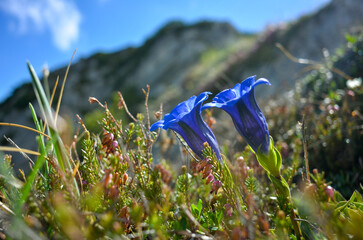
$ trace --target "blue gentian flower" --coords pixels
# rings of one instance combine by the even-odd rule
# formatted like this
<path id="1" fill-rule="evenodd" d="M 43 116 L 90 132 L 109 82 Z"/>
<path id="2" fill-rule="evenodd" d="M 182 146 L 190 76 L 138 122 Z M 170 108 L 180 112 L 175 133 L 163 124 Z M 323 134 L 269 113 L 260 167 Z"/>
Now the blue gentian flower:
<path id="1" fill-rule="evenodd" d="M 256 81 L 254 76 L 248 78 L 241 83 L 236 84 L 232 89 L 227 89 L 221 92 L 214 97 L 212 102 L 204 105 L 202 110 L 207 108 L 214 107 L 220 108 L 227 112 L 231 117 L 238 132 L 246 141 L 257 154 L 259 151 L 264 154 L 268 154 L 270 149 L 270 137 L 266 120 L 255 99 L 254 91 L 254 87 L 260 84 L 265 84 L 270 85 L 270 82 L 266 79 L 261 78 Z"/>
<path id="2" fill-rule="evenodd" d="M 204 142 L 207 142 L 211 148 L 215 153 L 217 158 L 220 160 L 222 159 L 220 153 L 217 141 L 212 131 L 204 121 L 201 115 L 201 108 L 204 101 L 208 98 L 209 92 L 202 92 L 198 97 L 194 96 L 183 102 L 177 105 L 170 113 L 165 115 L 163 119 L 155 123 L 151 126 L 150 131 L 154 131 L 158 128 L 162 128 L 165 130 L 170 129 L 178 133 L 185 141 L 188 145 L 199 158 L 203 159 Z"/>

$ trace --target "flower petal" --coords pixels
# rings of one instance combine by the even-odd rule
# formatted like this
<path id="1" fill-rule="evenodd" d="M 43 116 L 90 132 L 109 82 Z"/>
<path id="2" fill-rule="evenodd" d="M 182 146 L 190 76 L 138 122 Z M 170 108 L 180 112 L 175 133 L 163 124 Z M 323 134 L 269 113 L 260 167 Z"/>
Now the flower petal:
<path id="1" fill-rule="evenodd" d="M 220 154 L 218 145 L 215 137 L 213 133 L 206 123 L 203 120 L 201 114 L 201 110 L 203 102 L 207 99 L 210 92 L 203 92 L 197 96 L 193 96 L 187 100 L 177 105 L 170 113 L 165 115 L 164 119 L 159 121 L 155 123 L 151 126 L 150 131 L 154 130 L 157 128 L 161 127 L 166 130 L 167 129 L 173 130 L 179 134 L 186 142 L 193 151 L 201 158 L 203 158 L 204 143 L 207 142 L 216 154 L 218 159 L 222 159 Z"/>
<path id="2" fill-rule="evenodd" d="M 269 82 L 270 81 L 264 78 L 259 78 L 258 80 L 253 83 L 251 87 L 253 88 L 258 85 L 262 84 L 271 85 L 271 83 Z"/>
<path id="3" fill-rule="evenodd" d="M 228 89 L 221 92 L 214 97 L 212 102 L 204 105 L 202 109 L 213 107 L 217 107 L 222 109 L 228 113 L 231 117 L 237 130 L 240 134 L 252 148 L 256 152 L 260 146 L 262 152 L 269 152 L 270 143 L 269 132 L 265 118 L 255 99 L 254 92 L 254 87 L 260 84 L 266 84 L 270 85 L 270 83 L 267 79 L 261 78 L 255 81 L 255 76 L 251 76 L 242 82 L 235 85 L 232 89 Z"/>
<path id="4" fill-rule="evenodd" d="M 164 119 L 162 120 L 160 120 L 151 125 L 150 130 L 150 131 L 154 131 L 158 128 L 162 128 L 164 125 Z"/>

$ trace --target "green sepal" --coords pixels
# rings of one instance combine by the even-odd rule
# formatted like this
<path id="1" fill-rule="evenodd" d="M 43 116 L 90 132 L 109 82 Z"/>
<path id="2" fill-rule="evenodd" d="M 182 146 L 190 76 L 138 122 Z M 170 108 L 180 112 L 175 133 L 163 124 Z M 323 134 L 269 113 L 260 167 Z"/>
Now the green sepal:
<path id="1" fill-rule="evenodd" d="M 260 148 L 259 146 L 256 156 L 258 161 L 263 168 L 270 174 L 278 178 L 280 177 L 280 170 L 282 162 L 282 159 L 280 154 L 276 147 L 274 147 L 274 143 L 272 137 L 270 137 L 270 148 L 268 154 L 261 153 Z"/>
<path id="2" fill-rule="evenodd" d="M 290 199 L 290 190 L 288 184 L 284 178 L 282 176 L 276 177 L 270 174 L 268 174 L 269 179 L 270 179 L 274 186 L 278 196 L 282 197 L 286 199 Z"/>

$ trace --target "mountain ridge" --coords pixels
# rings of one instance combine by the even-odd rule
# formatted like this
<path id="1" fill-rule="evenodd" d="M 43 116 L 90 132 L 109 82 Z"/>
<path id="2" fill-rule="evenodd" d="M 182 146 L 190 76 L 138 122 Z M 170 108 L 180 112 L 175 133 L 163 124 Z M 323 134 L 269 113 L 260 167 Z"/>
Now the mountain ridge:
<path id="1" fill-rule="evenodd" d="M 266 98 L 276 95 L 281 95 L 281 90 L 287 91 L 293 87 L 298 77 L 293 76 L 305 67 L 290 60 L 281 51 L 276 48 L 275 44 L 279 42 L 295 56 L 324 62 L 322 48 L 332 51 L 344 44 L 345 34 L 362 28 L 363 2 L 356 2 L 352 0 L 334 0 L 320 10 L 289 24 L 283 24 L 268 28 L 260 35 L 239 33 L 230 23 L 206 21 L 192 24 L 185 24 L 181 22 L 171 22 L 159 30 L 140 47 L 131 47 L 112 53 L 96 53 L 87 58 L 82 58 L 71 66 L 64 92 L 64 97 L 62 101 L 61 114 L 73 116 L 78 113 L 82 116 L 96 108 L 88 103 L 88 96 L 96 97 L 102 102 L 111 100 L 112 92 L 119 90 L 123 93 L 129 106 L 134 106 L 133 111 L 138 111 L 138 106 L 143 104 L 143 95 L 140 88 L 145 88 L 147 84 L 151 85 L 150 105 L 155 107 L 164 102 L 164 108 L 167 112 L 180 101 L 192 95 L 206 90 L 214 92 L 230 87 L 248 76 L 255 75 L 268 78 L 272 83 L 271 87 L 258 90 L 257 94 L 263 93 Z M 22 124 L 32 126 L 32 117 L 28 107 L 29 101 L 37 106 L 31 84 L 27 83 L 15 90 L 14 95 L 0 104 L 0 121 Z M 32 136 L 24 136 L 23 130 L 1 127 L 0 132 L 1 136 L 5 135 L 13 139 L 19 146 L 32 149 L 35 141 L 31 140 Z M 53 88 L 56 75 L 63 79 L 65 72 L 65 66 L 50 73 L 50 87 Z M 5 140 L 1 140 L 2 145 L 8 144 Z M 338 20 L 345 16 L 343 21 Z"/>

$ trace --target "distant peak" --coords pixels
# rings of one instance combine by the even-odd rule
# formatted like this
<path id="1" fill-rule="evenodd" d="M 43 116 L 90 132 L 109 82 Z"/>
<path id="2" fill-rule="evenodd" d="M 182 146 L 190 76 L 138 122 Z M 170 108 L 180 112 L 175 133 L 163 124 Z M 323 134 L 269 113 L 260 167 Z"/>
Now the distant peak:
<path id="1" fill-rule="evenodd" d="M 237 31 L 237 29 L 227 22 L 217 21 L 205 20 L 191 23 L 187 23 L 179 20 L 175 20 L 167 23 L 162 27 L 154 34 L 146 40 L 145 45 L 148 46 L 159 40 L 167 35 L 177 35 L 185 33 L 191 30 L 196 30 L 196 32 L 211 32 L 218 33 L 221 35 L 232 36 L 238 36 L 242 34 Z"/>

